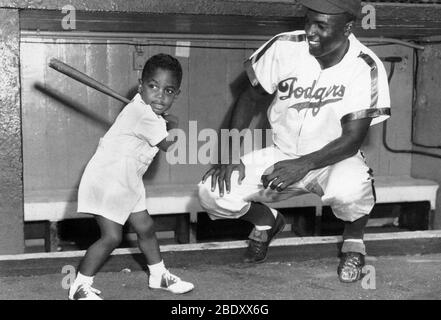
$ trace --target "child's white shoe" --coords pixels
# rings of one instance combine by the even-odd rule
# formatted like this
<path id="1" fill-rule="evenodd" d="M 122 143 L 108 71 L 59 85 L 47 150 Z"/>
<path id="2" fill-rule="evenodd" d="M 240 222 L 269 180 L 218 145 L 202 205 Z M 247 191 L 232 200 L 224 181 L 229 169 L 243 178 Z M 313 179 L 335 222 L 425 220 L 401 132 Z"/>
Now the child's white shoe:
<path id="1" fill-rule="evenodd" d="M 102 292 L 92 287 L 89 285 L 85 284 L 81 284 L 75 288 L 71 285 L 69 292 L 69 300 L 104 300 L 99 296 Z"/>
<path id="2" fill-rule="evenodd" d="M 169 291 L 176 294 L 181 294 L 186 293 L 193 290 L 194 286 L 192 283 L 181 280 L 180 278 L 172 274 L 168 270 L 163 273 L 161 277 L 157 277 L 149 276 L 149 287 L 153 289 L 161 289 Z"/>

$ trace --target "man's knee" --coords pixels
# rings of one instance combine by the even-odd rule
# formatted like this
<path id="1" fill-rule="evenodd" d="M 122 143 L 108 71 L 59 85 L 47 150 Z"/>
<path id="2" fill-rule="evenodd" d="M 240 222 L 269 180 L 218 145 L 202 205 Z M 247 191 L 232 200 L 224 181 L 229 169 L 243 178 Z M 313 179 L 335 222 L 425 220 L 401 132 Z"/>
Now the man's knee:
<path id="1" fill-rule="evenodd" d="M 332 198 L 334 203 L 343 205 L 348 204 L 360 202 L 368 202 L 373 201 L 373 192 L 371 186 L 364 186 L 358 185 L 350 188 L 341 189 L 335 192 L 329 197 Z"/>
<path id="2" fill-rule="evenodd" d="M 324 204 L 331 206 L 332 209 L 336 217 L 344 221 L 352 222 L 370 213 L 375 203 L 374 191 L 371 182 L 355 183 L 352 181 L 351 183 L 343 184 L 337 189 L 325 194 L 322 199 Z"/>
<path id="3" fill-rule="evenodd" d="M 249 206 L 249 202 L 245 201 L 237 194 L 233 192 L 227 193 L 225 192 L 223 196 L 220 196 L 219 191 L 217 188 L 213 191 L 211 189 L 211 177 L 204 183 L 200 182 L 198 186 L 198 190 L 199 200 L 201 205 L 207 212 L 215 218 L 237 218 L 243 215 L 248 210 Z"/>
<path id="4" fill-rule="evenodd" d="M 374 191 L 371 177 L 369 173 L 369 169 L 357 158 L 351 158 L 333 166 L 325 189 L 324 200 L 332 200 L 332 202 L 342 205 L 360 201 L 362 202 L 374 200 Z"/>

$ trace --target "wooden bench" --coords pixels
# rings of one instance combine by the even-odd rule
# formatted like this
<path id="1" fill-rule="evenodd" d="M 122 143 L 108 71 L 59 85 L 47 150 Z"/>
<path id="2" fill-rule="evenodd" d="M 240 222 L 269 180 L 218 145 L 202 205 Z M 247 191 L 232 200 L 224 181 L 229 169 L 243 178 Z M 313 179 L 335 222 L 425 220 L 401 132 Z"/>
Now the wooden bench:
<path id="1" fill-rule="evenodd" d="M 196 242 L 196 231 L 198 212 L 203 212 L 198 199 L 196 183 L 191 185 L 169 185 L 147 186 L 147 193 L 146 202 L 149 213 L 153 216 L 162 215 L 173 215 L 175 222 L 174 229 L 176 238 L 179 243 Z M 46 251 L 52 251 L 58 247 L 58 241 L 57 222 L 68 219 L 88 218 L 92 215 L 76 213 L 76 192 L 65 193 L 61 191 L 57 194 L 45 195 L 35 193 L 25 196 L 24 217 L 24 222 L 39 221 L 48 221 L 45 242 Z M 438 187 L 437 183 L 429 180 L 412 178 L 408 176 L 390 176 L 388 177 L 375 177 L 375 183 L 377 198 L 377 203 L 402 203 L 426 201 L 430 203 L 430 210 L 436 210 L 436 198 Z M 322 204 L 320 198 L 313 194 L 305 194 L 281 202 L 269 204 L 275 208 L 315 207 L 316 217 L 320 217 L 322 212 Z"/>
<path id="2" fill-rule="evenodd" d="M 196 232 L 190 232 L 190 216 L 197 216 L 197 212 L 202 210 L 199 204 L 196 187 L 195 185 L 159 185 L 154 187 L 147 187 L 147 192 L 146 203 L 149 213 L 156 218 L 165 218 L 170 217 L 163 229 L 166 228 L 172 229 L 175 233 L 175 238 L 178 243 L 182 243 L 195 242 L 194 238 L 190 239 Z M 77 194 L 76 190 L 61 190 L 54 192 L 34 192 L 25 194 L 24 213 L 24 222 L 30 222 L 43 221 L 47 222 L 44 232 L 45 246 L 45 251 L 55 251 L 59 244 L 57 222 L 69 219 L 91 218 L 94 216 L 89 214 L 77 213 Z M 155 227 L 158 227 L 155 222 Z"/>

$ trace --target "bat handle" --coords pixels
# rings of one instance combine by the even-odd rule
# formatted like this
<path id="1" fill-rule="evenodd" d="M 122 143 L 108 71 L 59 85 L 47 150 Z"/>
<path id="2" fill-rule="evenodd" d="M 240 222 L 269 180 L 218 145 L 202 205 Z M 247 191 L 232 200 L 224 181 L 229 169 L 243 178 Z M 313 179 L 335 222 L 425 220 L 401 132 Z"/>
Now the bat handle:
<path id="1" fill-rule="evenodd" d="M 49 61 L 49 66 L 57 71 L 66 75 L 78 81 L 99 91 L 106 94 L 127 104 L 130 103 L 130 100 L 120 95 L 113 90 L 108 87 L 85 74 L 74 68 L 64 63 L 57 59 L 53 58 Z"/>

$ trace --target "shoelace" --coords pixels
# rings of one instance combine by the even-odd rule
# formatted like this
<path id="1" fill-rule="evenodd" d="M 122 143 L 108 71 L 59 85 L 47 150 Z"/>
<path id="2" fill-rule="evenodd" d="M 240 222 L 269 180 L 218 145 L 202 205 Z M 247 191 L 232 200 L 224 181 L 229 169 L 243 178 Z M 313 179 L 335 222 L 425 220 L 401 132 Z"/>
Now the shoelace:
<path id="1" fill-rule="evenodd" d="M 172 274 L 167 270 L 164 274 L 165 275 L 163 275 L 166 280 L 167 284 L 168 287 L 169 283 L 170 281 L 171 283 L 171 284 L 179 282 L 181 279 L 178 277 Z"/>
<path id="2" fill-rule="evenodd" d="M 99 295 L 101 294 L 101 291 L 95 288 L 91 287 L 90 286 L 91 291 L 96 294 Z"/>
<path id="3" fill-rule="evenodd" d="M 254 253 L 259 254 L 264 252 L 265 247 L 264 243 L 259 241 L 251 240 L 251 244 L 250 248 Z"/>
<path id="4" fill-rule="evenodd" d="M 361 262 L 358 256 L 354 255 L 350 255 L 348 259 L 345 260 L 343 265 L 346 267 L 349 266 L 347 267 L 359 268 L 361 266 Z"/>
<path id="5" fill-rule="evenodd" d="M 100 295 L 101 293 L 101 291 L 89 285 L 83 285 L 82 287 L 85 291 L 87 293 L 91 292 L 95 294 Z"/>

